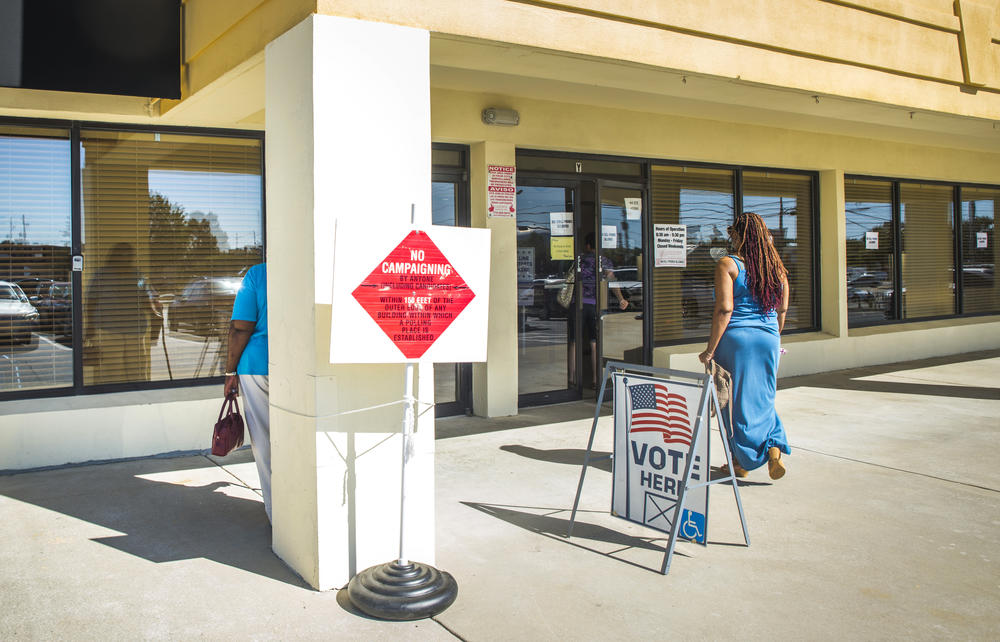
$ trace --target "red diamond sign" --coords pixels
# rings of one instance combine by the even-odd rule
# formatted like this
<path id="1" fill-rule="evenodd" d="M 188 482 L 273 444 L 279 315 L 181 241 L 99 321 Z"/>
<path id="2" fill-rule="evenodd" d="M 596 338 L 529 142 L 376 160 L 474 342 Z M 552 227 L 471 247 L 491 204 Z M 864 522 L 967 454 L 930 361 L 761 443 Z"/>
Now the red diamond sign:
<path id="1" fill-rule="evenodd" d="M 425 232 L 414 230 L 370 273 L 352 293 L 360 305 L 407 358 L 414 359 L 420 358 L 474 298 L 475 294 Z"/>

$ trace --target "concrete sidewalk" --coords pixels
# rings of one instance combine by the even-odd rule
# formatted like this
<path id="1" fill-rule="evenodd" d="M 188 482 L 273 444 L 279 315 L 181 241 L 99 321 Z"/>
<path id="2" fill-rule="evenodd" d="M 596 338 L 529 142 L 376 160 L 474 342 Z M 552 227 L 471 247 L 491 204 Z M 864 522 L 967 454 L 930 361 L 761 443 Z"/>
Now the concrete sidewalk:
<path id="1" fill-rule="evenodd" d="M 606 460 L 588 472 L 574 538 L 564 538 L 594 407 L 582 402 L 529 410 L 507 419 L 452 418 L 437 422 L 437 565 L 459 580 L 459 601 L 434 619 L 411 623 L 383 623 L 356 614 L 341 592 L 318 593 L 309 589 L 272 554 L 253 464 L 246 451 L 217 462 L 206 456 L 143 460 L 0 476 L 0 640 L 57 639 L 469 639 L 660 639 L 677 636 L 800 639 L 1000 639 L 1000 476 L 996 443 L 1000 437 L 1000 351 L 991 353 L 782 380 L 777 404 L 793 445 L 786 478 L 773 483 L 760 468 L 740 488 L 752 544 L 744 547 L 731 486 L 712 486 L 709 547 L 679 543 L 668 577 L 657 573 L 665 541 L 656 533 L 610 516 L 610 465 Z M 608 452 L 611 442 L 610 420 L 601 419 L 594 450 Z"/>

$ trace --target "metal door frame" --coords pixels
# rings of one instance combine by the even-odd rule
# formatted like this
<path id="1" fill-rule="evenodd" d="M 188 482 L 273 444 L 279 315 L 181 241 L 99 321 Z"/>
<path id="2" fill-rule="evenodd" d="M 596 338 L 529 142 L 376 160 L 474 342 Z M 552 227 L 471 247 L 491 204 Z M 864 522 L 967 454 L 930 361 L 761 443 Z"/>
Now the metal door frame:
<path id="1" fill-rule="evenodd" d="M 583 353 L 581 341 L 576 341 L 576 353 L 575 357 L 576 373 L 566 373 L 573 377 L 576 382 L 575 386 L 567 386 L 566 388 L 547 391 L 518 393 L 518 407 L 536 406 L 578 400 L 582 398 L 582 361 Z M 518 188 L 527 187 L 547 187 L 572 189 L 574 196 L 573 203 L 574 255 L 579 255 L 578 247 L 582 202 L 582 180 L 519 177 Z M 575 336 L 579 337 L 581 329 L 580 314 L 581 310 L 580 283 L 578 278 L 574 286 L 575 290 L 572 305 L 576 307 L 575 322 Z M 518 378 L 520 378 L 520 362 L 518 368 Z M 567 333 L 566 342 L 567 347 L 569 342 Z M 571 321 L 567 317 L 567 324 Z"/>
<path id="2" fill-rule="evenodd" d="M 642 321 L 642 362 L 636 365 L 652 365 L 652 326 L 652 299 L 651 294 L 652 270 L 652 254 L 649 250 L 648 244 L 651 237 L 649 192 L 647 182 L 638 182 L 595 178 L 595 240 L 598 246 L 595 250 L 599 257 L 602 250 L 600 233 L 603 224 L 602 215 L 602 190 L 606 188 L 637 190 L 642 200 L 642 270 L 640 277 L 643 291 Z M 599 309 L 597 347 L 599 358 L 597 362 L 599 372 L 603 369 L 609 359 L 604 356 L 604 330 L 603 319 Z M 607 283 L 602 271 L 598 268 L 598 301 L 600 301 L 601 287 Z"/>

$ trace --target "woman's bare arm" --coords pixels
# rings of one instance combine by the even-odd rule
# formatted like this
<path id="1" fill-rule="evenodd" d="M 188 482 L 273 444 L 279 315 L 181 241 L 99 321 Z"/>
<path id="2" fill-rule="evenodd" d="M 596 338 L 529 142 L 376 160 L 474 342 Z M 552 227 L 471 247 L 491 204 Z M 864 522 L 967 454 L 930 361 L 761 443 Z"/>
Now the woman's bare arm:
<path id="1" fill-rule="evenodd" d="M 733 298 L 734 279 L 738 276 L 738 269 L 734 261 L 730 257 L 725 257 L 717 263 L 714 276 L 715 288 L 715 301 L 710 335 L 706 350 L 699 355 L 699 359 L 704 363 L 708 363 L 714 356 L 715 351 L 723 335 L 732 315 L 734 303 Z"/>
<path id="2" fill-rule="evenodd" d="M 782 299 L 781 303 L 776 311 L 779 330 L 779 334 L 782 332 L 789 303 L 789 285 L 787 275 L 782 277 Z"/>
<path id="3" fill-rule="evenodd" d="M 255 322 L 238 320 L 231 320 L 228 335 L 228 346 L 225 372 L 235 372 L 243 352 L 255 328 Z M 226 377 L 224 388 L 224 395 L 228 396 L 233 394 L 238 395 L 238 376 L 231 375 Z"/>

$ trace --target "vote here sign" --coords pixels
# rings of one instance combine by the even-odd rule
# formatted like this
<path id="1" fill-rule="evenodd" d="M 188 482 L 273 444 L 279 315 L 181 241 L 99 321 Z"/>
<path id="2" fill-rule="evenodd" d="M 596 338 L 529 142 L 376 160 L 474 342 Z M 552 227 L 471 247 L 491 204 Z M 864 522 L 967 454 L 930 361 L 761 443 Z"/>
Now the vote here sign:
<path id="1" fill-rule="evenodd" d="M 489 230 L 433 226 L 373 232 L 370 227 L 359 228 L 338 222 L 335 244 L 333 308 L 331 334 L 331 363 L 379 363 L 423 360 L 453 362 L 485 361 L 486 355 L 489 255 Z"/>
<path id="2" fill-rule="evenodd" d="M 680 502 L 683 489 L 709 480 L 707 421 L 697 422 L 702 409 L 705 389 L 702 384 L 617 372 L 613 374 L 614 391 L 614 462 L 612 511 L 617 516 L 670 534 L 676 522 L 679 537 L 701 543 L 705 541 L 707 514 L 707 486 L 700 486 L 684 492 L 683 507 Z"/>

